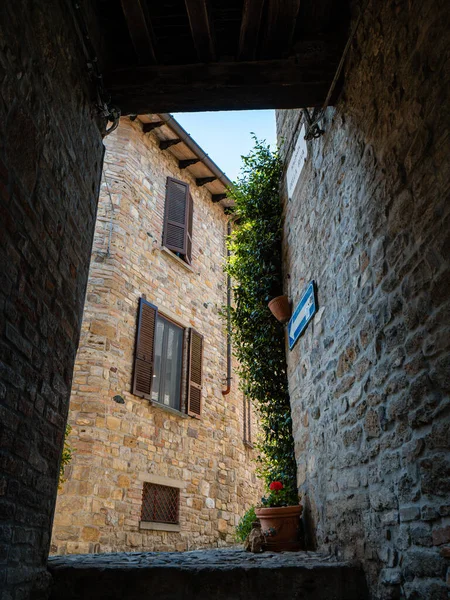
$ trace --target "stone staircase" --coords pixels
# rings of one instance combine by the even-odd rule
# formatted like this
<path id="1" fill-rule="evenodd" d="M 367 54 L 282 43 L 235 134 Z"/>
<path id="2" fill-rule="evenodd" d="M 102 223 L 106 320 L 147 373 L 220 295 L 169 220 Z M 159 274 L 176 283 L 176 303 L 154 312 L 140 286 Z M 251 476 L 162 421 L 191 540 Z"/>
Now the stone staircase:
<path id="1" fill-rule="evenodd" d="M 368 596 L 364 575 L 358 564 L 339 561 L 327 555 L 306 552 L 288 553 L 273 553 L 267 552 L 257 555 L 234 549 L 202 550 L 180 553 L 123 553 L 92 555 L 54 556 L 49 558 L 48 568 L 53 578 L 53 587 L 50 600 L 143 600 L 147 599 L 168 600 L 362 600 L 367 600 Z"/>

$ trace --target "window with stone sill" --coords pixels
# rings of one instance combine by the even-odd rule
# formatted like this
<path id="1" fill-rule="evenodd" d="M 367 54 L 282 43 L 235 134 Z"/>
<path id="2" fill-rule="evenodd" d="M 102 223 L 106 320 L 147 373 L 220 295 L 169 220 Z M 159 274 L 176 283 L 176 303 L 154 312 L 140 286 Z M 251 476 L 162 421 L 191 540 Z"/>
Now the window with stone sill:
<path id="1" fill-rule="evenodd" d="M 141 514 L 141 521 L 145 522 L 171 524 L 175 525 L 179 523 L 180 490 L 178 488 L 146 482 L 144 482 L 143 487 Z"/>
<path id="2" fill-rule="evenodd" d="M 156 306 L 141 298 L 139 304 L 138 324 L 136 340 L 133 385 L 133 393 L 137 395 L 178 411 L 182 411 L 182 387 L 186 389 L 185 410 L 189 416 L 200 418 L 201 414 L 202 367 L 203 357 L 203 336 L 193 329 L 186 330 L 166 317 L 160 314 Z M 188 331 L 188 341 L 186 351 L 184 351 L 184 336 Z M 187 366 L 183 377 L 183 358 L 185 354 Z"/>

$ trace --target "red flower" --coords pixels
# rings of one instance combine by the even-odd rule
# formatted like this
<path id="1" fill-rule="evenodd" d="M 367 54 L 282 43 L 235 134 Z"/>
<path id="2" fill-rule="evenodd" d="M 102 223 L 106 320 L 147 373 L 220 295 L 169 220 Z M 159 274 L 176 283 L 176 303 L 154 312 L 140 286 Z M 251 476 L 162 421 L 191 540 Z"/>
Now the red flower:
<path id="1" fill-rule="evenodd" d="M 272 491 L 278 491 L 283 489 L 283 484 L 279 481 L 275 481 L 270 484 L 269 489 Z"/>

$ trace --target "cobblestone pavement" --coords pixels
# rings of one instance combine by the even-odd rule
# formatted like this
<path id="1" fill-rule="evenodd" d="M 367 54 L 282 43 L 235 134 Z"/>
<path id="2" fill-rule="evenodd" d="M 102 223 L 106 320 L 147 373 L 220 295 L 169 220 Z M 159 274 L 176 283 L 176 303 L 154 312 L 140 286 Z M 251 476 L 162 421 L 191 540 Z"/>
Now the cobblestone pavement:
<path id="1" fill-rule="evenodd" d="M 219 569 L 252 568 L 276 569 L 286 567 L 305 567 L 312 568 L 318 565 L 323 566 L 329 563 L 335 567 L 349 564 L 345 562 L 339 562 L 331 555 L 313 552 L 282 552 L 278 553 L 266 552 L 254 554 L 233 548 L 225 549 L 201 550 L 182 552 L 117 553 L 55 556 L 49 558 L 49 566 L 51 570 L 63 568 L 84 568 L 103 569 L 110 568 L 114 569 L 172 567 L 187 569 L 192 568 L 215 568 Z"/>

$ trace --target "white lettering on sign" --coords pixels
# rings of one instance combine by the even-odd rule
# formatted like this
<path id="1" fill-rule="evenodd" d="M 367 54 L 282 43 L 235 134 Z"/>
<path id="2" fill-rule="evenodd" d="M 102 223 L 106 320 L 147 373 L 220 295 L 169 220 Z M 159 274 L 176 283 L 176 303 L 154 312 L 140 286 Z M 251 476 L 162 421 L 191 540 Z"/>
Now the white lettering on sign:
<path id="1" fill-rule="evenodd" d="M 288 195 L 289 199 L 292 199 L 296 186 L 305 162 L 307 154 L 307 146 L 306 141 L 304 138 L 304 126 L 302 125 L 299 132 L 294 150 L 291 156 L 286 173 L 287 187 Z"/>

